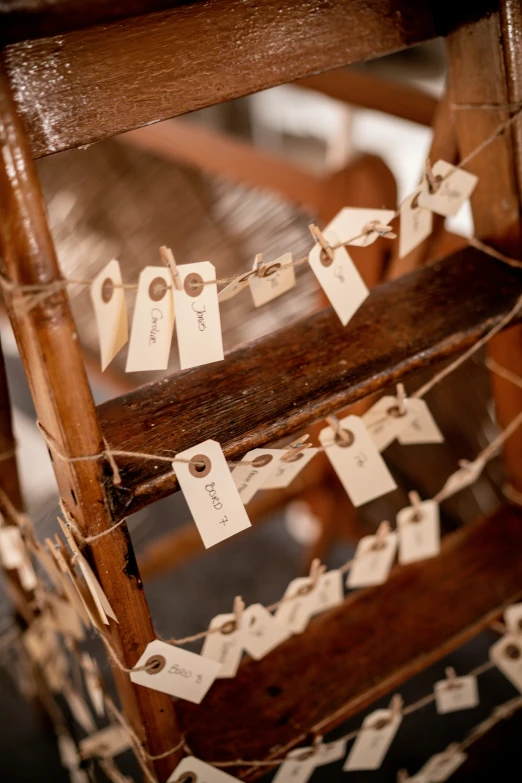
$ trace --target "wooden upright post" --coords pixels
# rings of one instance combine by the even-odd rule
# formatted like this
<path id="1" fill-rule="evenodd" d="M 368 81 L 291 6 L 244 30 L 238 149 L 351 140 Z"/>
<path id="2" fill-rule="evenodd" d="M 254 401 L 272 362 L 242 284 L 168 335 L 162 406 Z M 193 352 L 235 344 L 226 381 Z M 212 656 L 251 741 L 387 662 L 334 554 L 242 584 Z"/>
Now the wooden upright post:
<path id="1" fill-rule="evenodd" d="M 44 428 L 55 438 L 62 453 L 70 457 L 98 454 L 104 448 L 66 291 L 58 290 L 24 315 L 17 307 L 22 298 L 6 294 L 7 307 L 31 390 L 38 417 Z M 31 154 L 20 120 L 16 113 L 7 76 L 0 64 L 0 196 L 2 272 L 9 280 L 19 284 L 47 284 L 60 280 L 60 273 Z M 86 552 L 96 570 L 102 586 L 119 619 L 119 624 L 111 622 L 109 630 L 111 644 L 124 666 L 133 667 L 146 646 L 155 636 L 141 580 L 126 525 L 122 525 L 96 542 Z M 61 496 L 85 536 L 109 529 L 117 520 L 112 515 L 105 489 L 113 475 L 103 460 L 70 462 L 53 455 L 53 464 Z M 149 754 L 158 755 L 173 747 L 180 737 L 172 701 L 169 696 L 132 684 L 127 673 L 112 667 L 125 714 Z M 179 759 L 179 752 L 154 762 L 159 781 L 166 779 Z"/>

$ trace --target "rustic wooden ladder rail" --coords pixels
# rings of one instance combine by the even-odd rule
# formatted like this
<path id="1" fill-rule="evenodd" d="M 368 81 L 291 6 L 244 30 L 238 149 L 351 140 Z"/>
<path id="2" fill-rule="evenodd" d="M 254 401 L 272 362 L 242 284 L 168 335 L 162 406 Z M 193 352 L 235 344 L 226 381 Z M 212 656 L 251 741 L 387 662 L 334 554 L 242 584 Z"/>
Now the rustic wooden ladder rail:
<path id="1" fill-rule="evenodd" d="M 3 273 L 16 283 L 50 283 L 61 278 L 32 159 L 274 85 L 399 49 L 441 35 L 447 36 L 451 97 L 456 103 L 505 104 L 522 101 L 522 56 L 516 45 L 522 30 L 522 10 L 514 0 L 481 2 L 470 13 L 456 8 L 445 14 L 432 3 L 380 0 L 355 5 L 349 0 L 325 3 L 267 0 L 263 3 L 183 2 L 82 3 L 59 1 L 50 5 L 43 1 L 2 5 L 2 68 L 0 84 L 0 200 Z M 375 291 L 346 331 L 327 310 L 229 356 L 222 365 L 190 371 L 94 408 L 66 292 L 58 291 L 24 316 L 5 297 L 40 422 L 68 456 L 99 454 L 104 436 L 113 447 L 150 451 L 180 449 L 209 436 L 219 439 L 230 457 L 283 436 L 420 368 L 456 353 L 477 338 L 514 305 L 521 275 L 472 248 Z M 234 682 L 217 682 L 199 709 L 133 684 L 125 673 L 114 671 L 124 711 L 149 753 L 160 754 L 176 744 L 182 728 L 195 752 L 207 759 L 268 758 L 277 744 L 281 753 L 306 737 L 308 728 L 319 721 L 326 730 L 476 633 L 522 591 L 520 513 L 508 507 L 449 538 L 439 559 L 397 570 L 383 590 L 361 593 L 314 623 L 303 637 L 289 641 L 261 663 L 245 662 Z M 173 474 L 136 461 L 122 461 L 123 487 L 114 487 L 110 467 L 101 461 L 71 463 L 53 459 L 60 493 L 84 534 L 99 533 L 127 514 L 177 489 Z M 500 138 L 468 167 L 482 178 L 473 200 L 476 234 L 510 255 L 520 254 L 521 127 Z M 122 525 L 87 551 L 109 600 L 117 606 L 120 624 L 109 628 L 113 645 L 126 666 L 133 666 L 154 633 L 126 525 Z M 488 111 L 458 112 L 457 133 L 462 157 L 478 145 L 509 115 L 505 107 Z M 491 351 L 509 368 L 522 375 L 521 331 L 518 325 L 497 338 Z M 498 417 L 504 425 L 522 408 L 522 393 L 499 379 L 495 383 Z M 522 490 L 522 436 L 514 436 L 504 450 L 511 483 Z M 165 780 L 180 756 L 174 754 L 154 763 L 159 780 Z M 378 639 L 397 637 L 400 623 L 401 643 L 384 661 Z M 21 503 L 15 478 L 0 482 L 18 509 Z M 456 611 L 452 598 L 465 584 L 470 600 Z M 328 678 L 309 660 L 328 656 Z M 452 577 L 457 561 L 462 573 L 458 584 Z M 438 612 L 451 601 L 452 613 Z M 483 78 L 483 63 L 488 62 L 488 80 Z M 269 368 L 278 363 L 275 381 Z M 155 422 L 154 436 L 145 424 Z"/>

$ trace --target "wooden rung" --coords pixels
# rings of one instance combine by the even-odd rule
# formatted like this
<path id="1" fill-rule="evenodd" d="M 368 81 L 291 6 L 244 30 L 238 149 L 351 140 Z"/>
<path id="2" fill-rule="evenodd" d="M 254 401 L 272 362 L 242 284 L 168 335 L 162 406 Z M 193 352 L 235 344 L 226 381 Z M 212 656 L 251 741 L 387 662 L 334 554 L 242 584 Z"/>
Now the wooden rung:
<path id="1" fill-rule="evenodd" d="M 437 262 L 375 289 L 345 329 L 331 309 L 323 310 L 282 330 L 259 339 L 229 354 L 224 361 L 172 375 L 98 406 L 102 430 L 112 449 L 172 455 L 211 437 L 220 442 L 228 459 L 238 458 L 248 451 L 299 431 L 324 416 L 400 380 L 409 373 L 427 367 L 468 347 L 513 307 L 520 290 L 522 273 L 470 247 Z M 177 481 L 168 463 L 117 457 L 123 484 L 109 488 L 115 515 L 120 516 L 135 511 L 177 490 Z"/>
<path id="2" fill-rule="evenodd" d="M 244 660 L 235 679 L 217 681 L 205 698 L 202 709 L 185 701 L 177 702 L 177 711 L 189 746 L 198 758 L 215 761 L 278 758 L 296 745 L 310 740 L 309 731 L 319 722 L 323 734 L 399 686 L 406 680 L 460 646 L 484 629 L 502 612 L 504 606 L 522 596 L 522 510 L 505 505 L 489 517 L 465 527 L 445 539 L 441 554 L 436 558 L 407 566 L 397 567 L 384 586 L 354 593 L 340 606 L 313 621 L 303 635 L 294 636 L 261 661 Z M 252 770 L 242 769 L 243 777 L 252 780 Z M 232 768 L 231 774 L 242 773 Z"/>

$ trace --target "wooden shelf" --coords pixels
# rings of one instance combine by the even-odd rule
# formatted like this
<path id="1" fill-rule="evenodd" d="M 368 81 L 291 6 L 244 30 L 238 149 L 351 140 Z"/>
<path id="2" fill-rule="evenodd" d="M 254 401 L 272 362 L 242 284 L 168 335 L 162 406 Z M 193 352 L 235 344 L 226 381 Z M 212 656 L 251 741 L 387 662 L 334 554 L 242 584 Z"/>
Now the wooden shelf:
<path id="1" fill-rule="evenodd" d="M 415 371 L 457 354 L 478 339 L 512 308 L 520 292 L 522 273 L 470 247 L 374 290 L 345 329 L 330 307 L 227 355 L 224 361 L 172 375 L 98 406 L 98 413 L 105 437 L 113 449 L 172 455 L 209 438 L 219 441 L 228 459 L 238 458 L 249 450 L 278 440 L 299 431 L 324 416 L 400 380 Z M 122 486 L 109 488 L 114 513 L 119 517 L 137 510 L 177 490 L 177 480 L 168 463 L 118 458 L 122 479 Z"/>

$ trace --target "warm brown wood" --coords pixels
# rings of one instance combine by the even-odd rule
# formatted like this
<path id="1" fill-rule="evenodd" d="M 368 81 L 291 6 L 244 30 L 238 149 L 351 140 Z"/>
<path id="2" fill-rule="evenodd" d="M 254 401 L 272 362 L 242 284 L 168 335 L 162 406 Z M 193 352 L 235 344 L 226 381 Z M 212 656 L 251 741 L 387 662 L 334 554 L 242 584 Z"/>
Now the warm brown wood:
<path id="1" fill-rule="evenodd" d="M 499 10 L 472 26 L 466 26 L 449 37 L 447 46 L 451 96 L 455 103 L 479 104 L 484 103 L 502 104 L 522 100 L 522 57 L 520 43 L 522 32 L 522 18 L 520 4 L 509 0 L 501 0 Z M 472 199 L 476 235 L 511 256 L 520 257 L 522 234 L 521 216 L 522 162 L 520 155 L 521 125 L 519 121 L 517 133 L 508 130 L 465 167 L 479 176 L 480 180 Z M 461 157 L 467 155 L 495 130 L 510 115 L 506 109 L 468 110 L 457 111 L 457 131 Z M 491 345 L 491 354 L 495 359 L 518 375 L 522 375 L 522 330 L 518 327 L 497 338 Z M 522 391 L 509 382 L 492 375 L 499 426 L 504 426 L 522 409 Z M 504 451 L 506 468 L 511 482 L 522 491 L 522 436 L 519 432 L 507 442 Z M 484 63 L 487 63 L 487 80 L 484 76 Z"/>
<path id="2" fill-rule="evenodd" d="M 436 27 L 430 6 L 410 0 L 329 0 L 319 3 L 315 0 L 263 0 L 245 0 L 240 3 L 226 3 L 221 0 L 182 2 L 171 10 L 53 37 L 8 45 L 5 55 L 17 105 L 28 132 L 35 157 L 91 142 L 156 121 L 178 115 L 319 72 L 377 56 L 432 38 L 444 30 L 443 21 Z"/>
<path id="3" fill-rule="evenodd" d="M 328 414 L 396 382 L 407 374 L 451 356 L 470 345 L 513 307 L 520 290 L 520 272 L 470 247 L 452 256 L 373 290 L 350 324 L 344 329 L 331 309 L 324 310 L 227 355 L 224 361 L 176 374 L 145 386 L 97 407 L 102 428 L 111 448 L 159 454 L 172 454 L 201 442 L 201 420 L 205 421 L 205 437 L 219 440 L 228 459 L 235 459 L 250 449 L 288 436 Z M 178 489 L 175 475 L 166 463 L 118 457 L 123 485 L 109 488 L 113 511 L 116 516 L 135 511 Z"/>
<path id="4" fill-rule="evenodd" d="M 385 585 L 350 595 L 341 606 L 314 620 L 304 634 L 293 637 L 259 662 L 245 660 L 234 680 L 216 682 L 200 708 L 180 701 L 178 711 L 190 747 L 196 756 L 207 760 L 259 759 L 283 756 L 292 746 L 309 741 L 312 727 L 321 733 L 326 732 L 464 643 L 489 625 L 507 603 L 517 599 L 522 593 L 522 513 L 519 509 L 504 507 L 488 518 L 469 525 L 445 539 L 441 555 L 433 559 L 395 569 Z M 244 779 L 252 779 L 256 773 L 243 769 Z"/>
<path id="5" fill-rule="evenodd" d="M 296 86 L 319 92 L 335 99 L 355 106 L 382 112 L 423 125 L 431 126 L 434 120 L 438 103 L 437 99 L 425 92 L 412 86 L 355 70 L 339 69 L 305 78 L 296 82 Z"/>
<path id="6" fill-rule="evenodd" d="M 12 296 L 6 295 L 7 309 L 16 337 L 39 419 L 48 432 L 52 433 L 63 453 L 70 455 L 97 454 L 102 447 L 102 439 L 66 294 L 60 291 L 26 314 L 21 315 Z M 11 97 L 3 69 L 0 73 L 0 140 L 3 156 L 0 171 L 0 194 L 2 271 L 10 280 L 20 283 L 48 283 L 59 278 L 59 271 L 33 163 Z M 133 666 L 154 634 L 136 562 L 126 526 L 122 525 L 109 536 L 101 539 L 88 551 L 107 597 L 118 613 L 120 624 L 111 623 L 109 631 L 112 644 L 126 666 Z M 91 534 L 102 531 L 114 523 L 105 489 L 110 479 L 110 470 L 99 461 L 66 462 L 55 457 L 53 463 L 60 492 L 81 530 Z M 127 674 L 115 670 L 115 677 L 126 713 L 142 742 L 154 753 L 160 753 L 176 742 L 177 726 L 171 701 L 168 697 L 131 684 Z M 177 760 L 170 756 L 156 764 L 158 774 L 163 781 Z"/>

